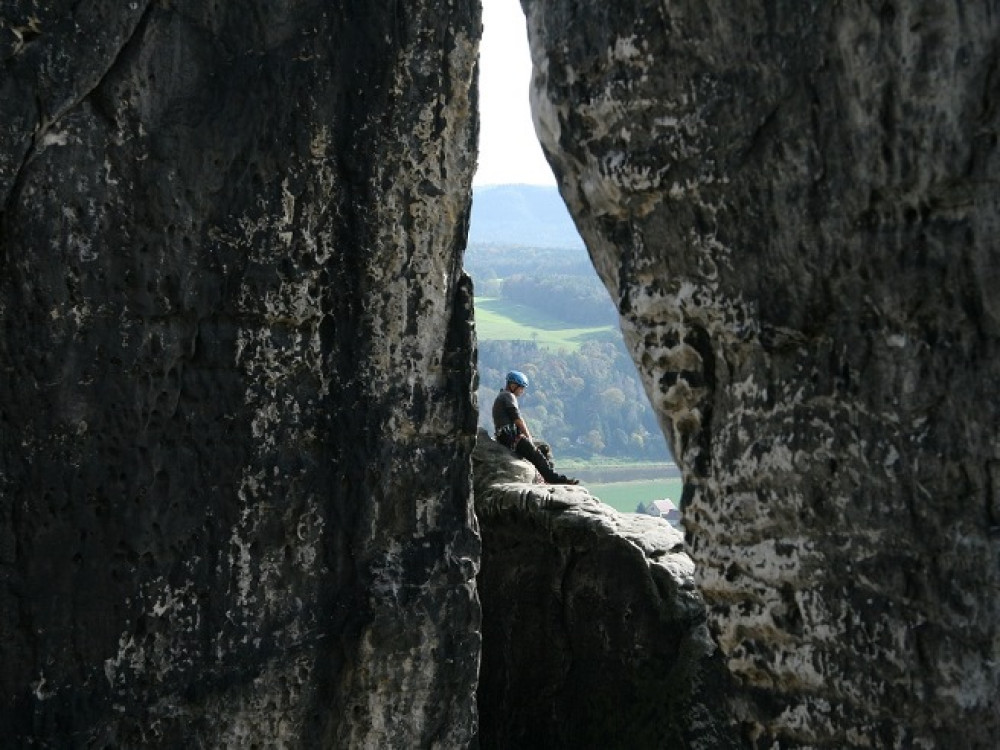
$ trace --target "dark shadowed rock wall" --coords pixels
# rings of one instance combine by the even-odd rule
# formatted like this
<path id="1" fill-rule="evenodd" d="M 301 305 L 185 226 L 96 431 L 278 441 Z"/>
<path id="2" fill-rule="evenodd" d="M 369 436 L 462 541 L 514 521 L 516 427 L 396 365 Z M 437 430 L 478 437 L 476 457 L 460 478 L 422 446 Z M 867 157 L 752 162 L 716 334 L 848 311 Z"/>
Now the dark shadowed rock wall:
<path id="1" fill-rule="evenodd" d="M 1000 151 L 1000 8 L 994 2 L 797 2 L 524 0 L 535 69 L 532 95 L 537 130 L 598 269 L 621 312 L 623 331 L 686 479 L 684 520 L 714 633 L 742 689 L 730 709 L 757 746 L 996 747 L 1000 740 L 1000 423 L 1000 243 Z"/>
<path id="2" fill-rule="evenodd" d="M 19 0 L 0 4 L 0 665 L 0 736 L 12 746 L 146 746 L 460 747 L 474 732 L 479 613 L 474 583 L 479 541 L 471 504 L 471 463 L 475 424 L 470 288 L 461 271 L 475 154 L 475 67 L 480 15 L 477 3 L 247 2 Z"/>
<path id="3" fill-rule="evenodd" d="M 705 603 L 694 587 L 693 563 L 683 548 L 683 537 L 664 520 L 636 514 L 621 514 L 602 504 L 582 488 L 531 484 L 535 469 L 481 432 L 474 455 L 476 508 L 482 528 L 483 552 L 478 584 L 483 610 L 483 645 L 479 688 L 480 748 L 701 748 L 713 750 L 738 746 L 722 705 L 729 680 L 717 649 L 708 634 Z"/>

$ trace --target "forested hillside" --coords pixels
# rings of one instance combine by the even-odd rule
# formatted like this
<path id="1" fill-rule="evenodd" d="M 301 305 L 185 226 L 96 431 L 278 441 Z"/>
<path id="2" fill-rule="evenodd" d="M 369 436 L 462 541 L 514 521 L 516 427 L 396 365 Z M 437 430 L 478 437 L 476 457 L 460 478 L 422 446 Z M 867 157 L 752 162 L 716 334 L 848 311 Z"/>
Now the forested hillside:
<path id="1" fill-rule="evenodd" d="M 620 343 L 590 342 L 582 344 L 577 351 L 548 349 L 532 342 L 487 340 L 479 344 L 480 390 L 480 422 L 487 430 L 492 430 L 490 409 L 495 396 L 504 386 L 506 371 L 517 368 L 527 375 L 532 384 L 521 400 L 521 406 L 535 436 L 550 442 L 559 457 L 604 457 L 635 460 L 670 460 L 664 440 L 634 370 L 634 366 Z"/>
<path id="2" fill-rule="evenodd" d="M 535 308 L 547 315 L 574 326 L 618 326 L 617 313 L 610 301 L 607 291 L 595 277 L 562 274 L 542 275 L 515 274 L 503 280 L 495 289 L 497 295 L 508 301 Z"/>
<path id="3" fill-rule="evenodd" d="M 490 407 L 510 368 L 525 371 L 532 383 L 521 405 L 536 437 L 549 441 L 561 458 L 604 458 L 635 461 L 670 460 L 666 445 L 632 363 L 621 342 L 616 311 L 582 249 L 517 247 L 495 244 L 469 244 L 465 266 L 475 280 L 480 380 L 480 424 L 492 432 Z"/>
<path id="4" fill-rule="evenodd" d="M 621 341 L 617 313 L 555 188 L 511 185 L 477 189 L 475 193 L 465 266 L 475 283 L 480 382 L 480 424 L 491 432 L 491 405 L 510 369 L 525 371 L 532 383 L 520 403 L 534 435 L 551 443 L 559 458 L 602 458 L 629 461 L 670 461 L 666 445 L 632 363 Z"/>

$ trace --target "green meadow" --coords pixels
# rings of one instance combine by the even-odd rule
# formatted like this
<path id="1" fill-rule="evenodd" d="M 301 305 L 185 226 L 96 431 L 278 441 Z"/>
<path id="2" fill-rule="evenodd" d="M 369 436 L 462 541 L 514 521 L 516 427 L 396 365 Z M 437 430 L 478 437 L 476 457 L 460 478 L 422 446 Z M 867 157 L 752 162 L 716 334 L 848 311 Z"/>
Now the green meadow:
<path id="1" fill-rule="evenodd" d="M 620 335 L 612 326 L 574 328 L 566 326 L 565 322 L 547 316 L 531 307 L 497 298 L 477 298 L 475 304 L 477 338 L 482 341 L 496 340 L 505 341 L 532 341 L 546 348 L 576 351 L 584 342 L 598 340 L 602 341 L 613 340 Z"/>

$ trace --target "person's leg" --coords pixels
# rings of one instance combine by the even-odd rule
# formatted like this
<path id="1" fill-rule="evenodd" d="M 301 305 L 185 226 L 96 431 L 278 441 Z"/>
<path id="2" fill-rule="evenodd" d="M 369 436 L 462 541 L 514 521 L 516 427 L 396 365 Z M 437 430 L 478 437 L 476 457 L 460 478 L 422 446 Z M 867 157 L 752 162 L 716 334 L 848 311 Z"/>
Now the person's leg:
<path id="1" fill-rule="evenodd" d="M 544 458 L 550 467 L 554 470 L 555 466 L 554 459 L 549 444 L 543 441 L 535 442 L 535 446 L 538 451 Z"/>
<path id="2" fill-rule="evenodd" d="M 564 475 L 556 473 L 545 458 L 527 438 L 522 438 L 517 443 L 515 447 L 515 453 L 533 464 L 548 484 L 577 484 L 577 481 L 569 478 Z"/>

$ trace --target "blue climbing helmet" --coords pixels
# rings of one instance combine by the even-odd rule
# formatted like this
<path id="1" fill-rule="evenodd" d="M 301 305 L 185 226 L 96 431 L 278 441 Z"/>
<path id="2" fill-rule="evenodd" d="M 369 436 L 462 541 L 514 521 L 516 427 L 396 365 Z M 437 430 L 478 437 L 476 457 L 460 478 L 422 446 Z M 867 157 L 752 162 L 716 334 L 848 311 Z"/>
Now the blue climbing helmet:
<path id="1" fill-rule="evenodd" d="M 529 384 L 528 378 L 520 371 L 511 371 L 507 373 L 506 380 L 508 384 L 513 383 L 522 387 L 527 388 Z"/>

